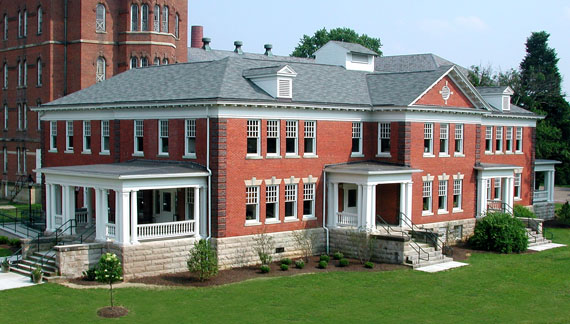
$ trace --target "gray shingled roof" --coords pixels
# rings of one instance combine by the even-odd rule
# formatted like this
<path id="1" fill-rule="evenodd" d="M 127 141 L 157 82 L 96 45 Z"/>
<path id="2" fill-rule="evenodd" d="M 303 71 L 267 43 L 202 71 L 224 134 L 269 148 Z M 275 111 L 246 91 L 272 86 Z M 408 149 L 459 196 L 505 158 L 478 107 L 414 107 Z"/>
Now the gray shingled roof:
<path id="1" fill-rule="evenodd" d="M 375 60 L 375 71 L 382 72 L 409 72 L 432 71 L 444 66 L 450 66 L 455 65 L 460 71 L 462 73 L 467 76 L 468 70 L 452 62 L 431 53 L 425 54 L 417 54 L 407 55 L 387 56 L 377 57 Z"/>
<path id="2" fill-rule="evenodd" d="M 232 51 L 222 50 L 211 50 L 207 51 L 203 49 L 199 48 L 188 48 L 188 62 L 195 62 L 212 61 L 222 59 L 227 57 L 242 58 L 254 59 L 259 60 L 280 61 L 287 62 L 314 62 L 314 59 L 310 58 L 304 58 L 285 56 L 277 56 L 279 55 L 268 56 L 263 54 L 249 53 L 238 54 Z"/>
<path id="3" fill-rule="evenodd" d="M 243 71 L 243 76 L 246 77 L 262 76 L 264 75 L 275 74 L 283 68 L 285 67 L 285 64 L 280 65 L 267 67 L 247 69 Z"/>
<path id="4" fill-rule="evenodd" d="M 490 94 L 501 94 L 509 87 L 507 86 L 488 86 L 484 87 L 477 87 L 478 92 L 483 95 Z"/>
<path id="5" fill-rule="evenodd" d="M 340 46 L 353 53 L 365 54 L 372 55 L 378 55 L 377 53 L 359 44 L 346 42 L 338 41 L 329 41 L 336 44 Z"/>

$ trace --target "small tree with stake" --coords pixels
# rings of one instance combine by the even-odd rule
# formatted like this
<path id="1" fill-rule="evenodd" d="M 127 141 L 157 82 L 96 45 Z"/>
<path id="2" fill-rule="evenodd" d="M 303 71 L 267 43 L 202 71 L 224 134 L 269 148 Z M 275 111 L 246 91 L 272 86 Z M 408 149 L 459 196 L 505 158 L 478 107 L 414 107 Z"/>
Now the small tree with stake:
<path id="1" fill-rule="evenodd" d="M 95 272 L 97 281 L 103 283 L 109 284 L 110 290 L 110 298 L 111 308 L 115 307 L 114 306 L 113 299 L 113 283 L 119 281 L 123 280 L 122 273 L 122 269 L 121 264 L 119 260 L 115 254 L 110 253 L 106 253 L 101 256 L 98 266 L 97 270 Z"/>

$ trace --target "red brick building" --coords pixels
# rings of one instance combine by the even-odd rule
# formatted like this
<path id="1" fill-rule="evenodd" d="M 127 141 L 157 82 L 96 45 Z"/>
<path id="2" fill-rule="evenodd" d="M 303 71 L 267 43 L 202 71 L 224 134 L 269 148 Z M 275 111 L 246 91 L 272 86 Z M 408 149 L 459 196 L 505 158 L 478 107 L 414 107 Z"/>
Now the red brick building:
<path id="1" fill-rule="evenodd" d="M 185 269 L 185 252 L 197 238 L 209 238 L 214 242 L 222 268 L 256 262 L 255 236 L 263 232 L 274 238 L 276 256 L 298 256 L 297 233 L 313 238 L 315 252 L 332 249 L 352 253 L 346 236 L 357 227 L 377 236 L 381 244 L 373 258 L 381 261 L 420 264 L 422 246 L 405 232 L 411 228 L 420 228 L 438 251 L 441 240 L 451 241 L 471 235 L 476 219 L 490 210 L 512 211 L 514 204 L 534 205 L 534 135 L 537 116 L 509 103 L 512 91 L 507 87 L 477 89 L 470 84 L 463 68 L 432 54 L 388 57 L 377 57 L 375 53 L 357 44 L 330 42 L 317 52 L 315 60 L 273 56 L 269 45 L 263 55 L 243 53 L 239 41 L 235 51 L 212 51 L 206 38 L 202 48 L 190 48 L 190 63 L 133 70 L 40 107 L 44 143 L 47 231 L 54 231 L 67 222 L 74 221 L 95 225 L 96 244 L 87 247 L 100 250 L 102 245 L 122 255 L 126 278 Z M 140 260 L 140 248 L 153 252 L 153 260 Z M 543 170 L 553 176 L 553 163 L 542 160 Z M 72 274 L 83 269 L 69 269 Z"/>
<path id="2" fill-rule="evenodd" d="M 2 108 L 2 135 L 0 142 L 3 151 L 2 158 L 1 195 L 10 199 L 19 194 L 17 188 L 31 173 L 37 183 L 41 182 L 41 177 L 32 170 L 41 167 L 41 143 L 39 115 L 29 109 L 88 87 L 133 67 L 183 62 L 187 60 L 187 0 L 144 1 L 94 0 L 75 1 L 61 0 L 21 0 L 17 1 L 4 1 L 0 9 L 0 62 L 3 76 L 0 97 Z M 16 199 L 27 201 L 28 190 L 24 190 Z"/>

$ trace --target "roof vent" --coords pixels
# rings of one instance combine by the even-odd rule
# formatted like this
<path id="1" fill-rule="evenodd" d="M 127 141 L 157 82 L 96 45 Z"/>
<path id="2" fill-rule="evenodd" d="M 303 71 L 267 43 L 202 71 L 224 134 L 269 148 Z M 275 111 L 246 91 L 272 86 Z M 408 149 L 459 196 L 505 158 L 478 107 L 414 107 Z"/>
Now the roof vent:
<path id="1" fill-rule="evenodd" d="M 265 51 L 265 53 L 264 54 L 269 57 L 273 56 L 271 49 L 272 49 L 272 44 L 266 44 L 264 45 Z"/>
<path id="2" fill-rule="evenodd" d="M 202 42 L 203 44 L 202 49 L 207 50 L 205 51 L 210 51 L 211 49 L 209 43 L 210 45 L 211 39 L 207 37 L 203 37 L 205 38 L 202 38 Z"/>
<path id="3" fill-rule="evenodd" d="M 234 41 L 234 43 L 235 47 L 234 52 L 238 54 L 243 54 L 243 52 L 241 48 L 243 46 L 243 42 L 241 41 Z"/>

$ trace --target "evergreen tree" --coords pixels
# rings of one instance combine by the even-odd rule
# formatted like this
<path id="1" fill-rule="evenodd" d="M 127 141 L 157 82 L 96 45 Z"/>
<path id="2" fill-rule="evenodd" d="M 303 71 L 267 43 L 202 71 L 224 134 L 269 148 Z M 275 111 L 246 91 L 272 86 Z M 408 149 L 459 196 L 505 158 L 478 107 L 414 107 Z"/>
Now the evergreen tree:
<path id="1" fill-rule="evenodd" d="M 291 56 L 300 57 L 311 58 L 317 50 L 331 40 L 348 42 L 360 44 L 370 49 L 379 55 L 383 55 L 380 49 L 382 45 L 379 38 L 372 38 L 365 34 L 360 35 L 350 28 L 337 28 L 327 31 L 325 27 L 316 31 L 313 36 L 303 35 L 298 45 L 291 54 Z"/>

